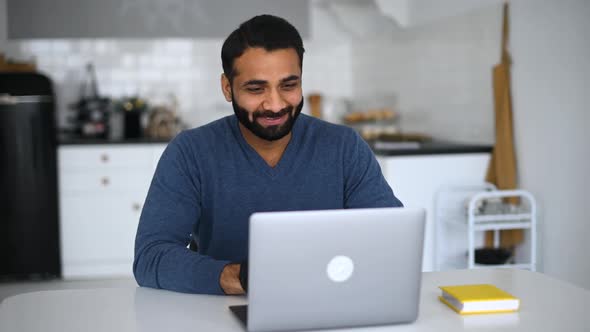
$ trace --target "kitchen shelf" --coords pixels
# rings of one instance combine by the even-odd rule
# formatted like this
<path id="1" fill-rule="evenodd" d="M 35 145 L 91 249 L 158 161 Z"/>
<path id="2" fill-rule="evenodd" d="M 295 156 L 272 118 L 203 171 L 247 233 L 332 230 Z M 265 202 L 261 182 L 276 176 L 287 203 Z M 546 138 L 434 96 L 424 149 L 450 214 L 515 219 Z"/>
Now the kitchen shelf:
<path id="1" fill-rule="evenodd" d="M 531 222 L 496 222 L 498 223 L 475 224 L 473 227 L 475 231 L 480 231 L 501 230 L 524 229 L 529 229 L 533 226 Z"/>
<path id="2" fill-rule="evenodd" d="M 533 216 L 529 213 L 523 213 L 519 214 L 502 214 L 480 215 L 474 215 L 473 219 L 475 223 L 496 222 L 508 221 L 525 220 L 530 220 Z"/>

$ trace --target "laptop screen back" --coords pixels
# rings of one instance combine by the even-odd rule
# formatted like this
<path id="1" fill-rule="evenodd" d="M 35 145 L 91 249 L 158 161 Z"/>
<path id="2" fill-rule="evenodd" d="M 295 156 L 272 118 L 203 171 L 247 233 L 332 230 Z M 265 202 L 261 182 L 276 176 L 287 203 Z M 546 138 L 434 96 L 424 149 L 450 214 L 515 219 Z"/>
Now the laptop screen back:
<path id="1" fill-rule="evenodd" d="M 248 321 L 248 331 L 269 331 L 361 326 L 411 322 L 417 319 L 420 288 L 425 216 L 424 209 L 394 208 L 255 213 L 250 218 Z"/>

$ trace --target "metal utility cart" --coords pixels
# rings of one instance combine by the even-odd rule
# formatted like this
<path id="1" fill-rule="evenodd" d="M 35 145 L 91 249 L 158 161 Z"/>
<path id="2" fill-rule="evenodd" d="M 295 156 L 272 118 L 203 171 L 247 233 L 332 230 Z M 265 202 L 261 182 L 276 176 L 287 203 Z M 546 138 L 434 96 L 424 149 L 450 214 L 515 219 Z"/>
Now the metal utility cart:
<path id="1" fill-rule="evenodd" d="M 523 229 L 528 229 L 531 231 L 530 242 L 530 258 L 528 262 L 498 265 L 493 265 L 493 267 L 507 267 L 528 269 L 532 271 L 536 271 L 536 202 L 532 194 L 524 190 L 499 190 L 495 191 L 478 193 L 471 198 L 468 211 L 468 268 L 483 267 L 475 264 L 475 233 L 479 231 L 494 231 L 494 248 L 499 248 L 500 230 Z M 502 203 L 498 204 L 499 209 L 496 211 L 479 211 L 479 203 L 495 199 L 501 201 L 508 197 L 516 197 L 520 198 L 521 203 L 517 206 Z"/>
<path id="2" fill-rule="evenodd" d="M 536 202 L 532 194 L 524 190 L 497 190 L 491 183 L 457 186 L 447 186 L 438 191 L 435 201 L 435 220 L 436 228 L 435 251 L 436 265 L 437 270 L 441 270 L 457 268 L 491 268 L 503 267 L 528 269 L 532 271 L 536 271 L 536 247 L 537 229 Z M 483 244 L 483 231 L 494 231 L 494 247 L 498 249 L 500 242 L 500 230 L 520 229 L 529 230 L 530 235 L 525 248 L 520 248 L 528 253 L 528 259 L 509 263 L 492 265 L 476 264 L 475 256 L 476 246 Z M 521 202 L 517 205 L 511 205 L 503 202 L 506 197 L 518 197 Z"/>

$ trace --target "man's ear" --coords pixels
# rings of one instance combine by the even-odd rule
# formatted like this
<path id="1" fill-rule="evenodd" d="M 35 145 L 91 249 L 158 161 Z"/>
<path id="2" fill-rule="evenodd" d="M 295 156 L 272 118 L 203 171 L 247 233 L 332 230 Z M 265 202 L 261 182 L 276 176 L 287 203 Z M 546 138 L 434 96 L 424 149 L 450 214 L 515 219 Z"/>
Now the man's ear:
<path id="1" fill-rule="evenodd" d="M 225 74 L 223 72 L 221 75 L 221 85 L 222 93 L 224 94 L 226 101 L 231 102 L 232 100 L 232 93 L 231 84 L 229 80 Z"/>

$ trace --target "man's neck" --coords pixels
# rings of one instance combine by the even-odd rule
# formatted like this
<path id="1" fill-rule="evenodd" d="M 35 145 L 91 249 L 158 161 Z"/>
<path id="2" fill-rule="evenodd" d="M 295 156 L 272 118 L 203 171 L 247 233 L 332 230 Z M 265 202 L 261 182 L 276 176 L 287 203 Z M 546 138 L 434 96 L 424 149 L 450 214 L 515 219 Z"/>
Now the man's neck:
<path id="1" fill-rule="evenodd" d="M 280 160 L 292 136 L 291 132 L 283 138 L 273 141 L 265 140 L 255 135 L 248 129 L 239 122 L 239 127 L 243 137 L 246 141 L 265 161 L 270 167 L 275 167 Z"/>

